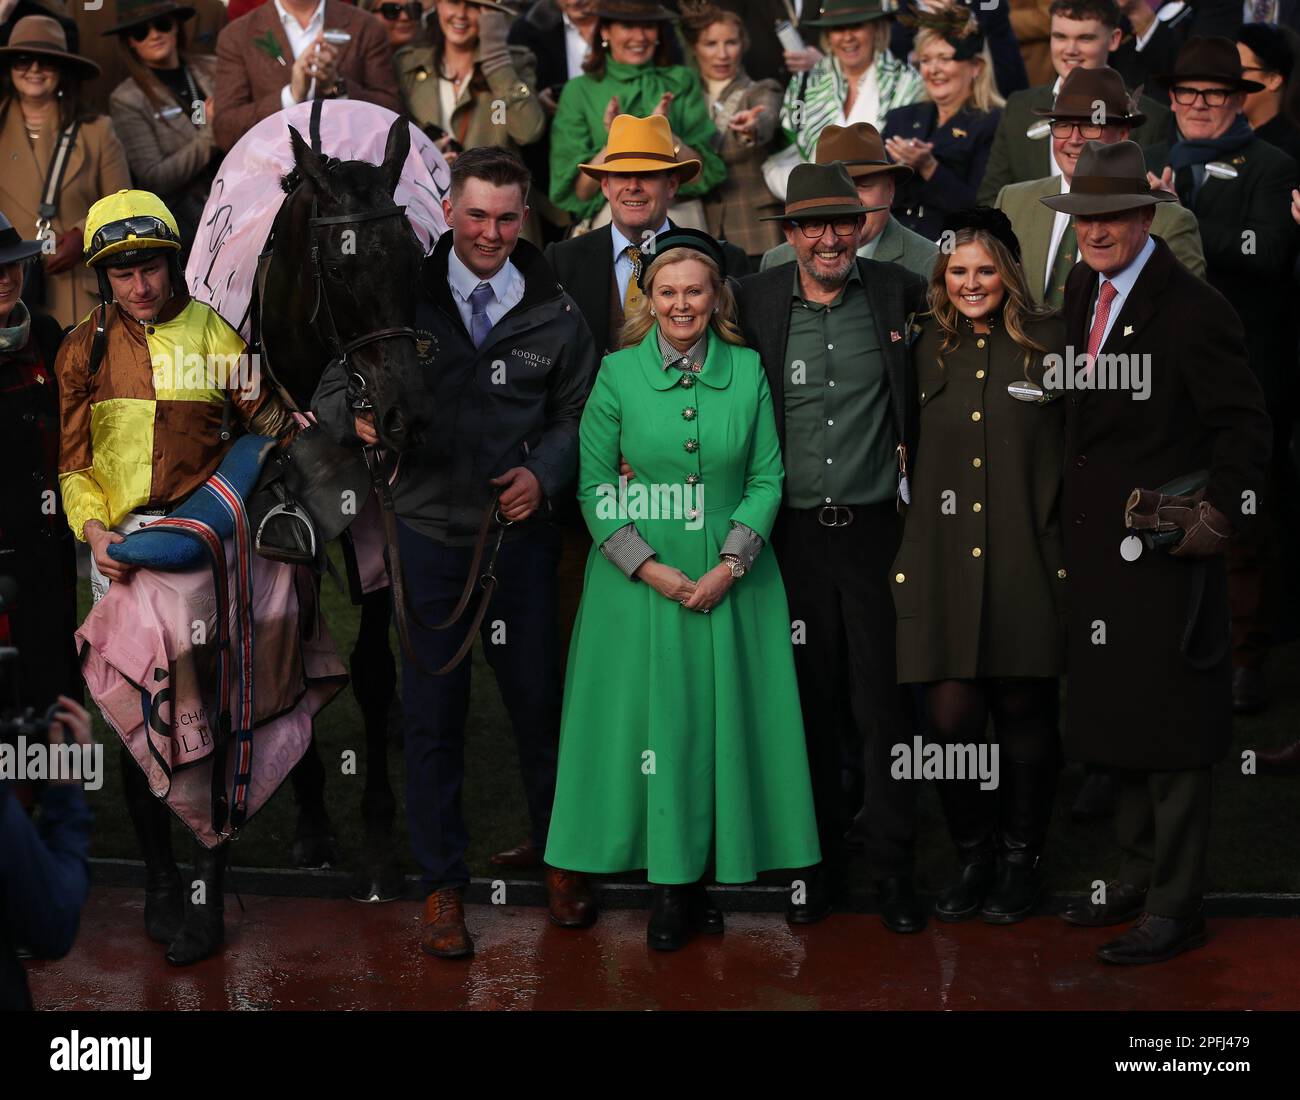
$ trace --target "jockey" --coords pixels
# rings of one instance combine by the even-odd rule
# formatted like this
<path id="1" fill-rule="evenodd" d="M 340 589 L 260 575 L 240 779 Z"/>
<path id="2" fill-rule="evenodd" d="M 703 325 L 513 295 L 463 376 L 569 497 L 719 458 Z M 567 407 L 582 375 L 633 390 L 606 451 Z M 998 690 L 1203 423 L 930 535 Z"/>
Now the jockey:
<path id="1" fill-rule="evenodd" d="M 130 567 L 109 557 L 108 547 L 154 517 L 169 514 L 215 472 L 229 446 L 232 410 L 252 433 L 280 437 L 293 430 L 293 418 L 276 393 L 262 390 L 256 364 L 248 361 L 243 340 L 212 308 L 189 297 L 178 262 L 181 243 L 175 218 L 156 194 L 124 189 L 97 201 L 88 212 L 84 233 L 85 261 L 97 273 L 102 303 L 65 338 L 55 362 L 61 401 L 60 488 L 71 531 L 91 547 L 92 591 L 98 603 L 112 582 L 128 579 Z M 168 944 L 167 961 L 183 966 L 214 954 L 223 941 L 222 886 L 228 843 L 212 851 L 196 843 L 194 888 L 184 891 L 171 849 L 169 811 L 151 792 L 140 767 L 124 747 L 121 768 L 127 804 L 147 868 L 145 923 L 149 938 Z"/>

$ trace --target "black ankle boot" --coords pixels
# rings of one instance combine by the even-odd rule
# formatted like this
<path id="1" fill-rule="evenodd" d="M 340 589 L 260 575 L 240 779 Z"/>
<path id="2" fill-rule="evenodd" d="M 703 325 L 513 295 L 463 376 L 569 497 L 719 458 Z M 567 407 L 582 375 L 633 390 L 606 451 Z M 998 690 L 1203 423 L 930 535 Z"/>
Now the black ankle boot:
<path id="1" fill-rule="evenodd" d="M 224 943 L 224 874 L 229 852 L 228 841 L 211 850 L 196 843 L 193 878 L 189 885 L 185 918 L 180 930 L 169 946 L 166 956 L 168 963 L 180 966 L 189 965 L 216 954 Z M 193 901 L 196 884 L 201 881 L 203 885 L 203 900 L 200 904 Z"/>
<path id="2" fill-rule="evenodd" d="M 1041 858 L 1032 851 L 1002 852 L 998 861 L 996 877 L 984 900 L 981 916 L 986 923 L 1001 924 L 1017 923 L 1028 917 L 1037 903 L 1042 889 Z"/>
<path id="3" fill-rule="evenodd" d="M 975 849 L 961 853 L 959 878 L 942 892 L 936 903 L 935 914 L 939 919 L 949 922 L 958 922 L 972 918 L 979 913 L 995 876 L 996 861 L 992 845 L 982 845 Z"/>
<path id="4" fill-rule="evenodd" d="M 170 813 L 164 803 L 153 795 L 142 772 L 130 754 L 123 750 L 121 763 L 125 800 L 145 866 L 145 900 L 144 919 L 147 936 L 156 943 L 169 943 L 179 931 L 184 917 L 184 896 L 179 872 L 172 853 L 170 829 Z"/>
<path id="5" fill-rule="evenodd" d="M 690 893 L 688 904 L 688 919 L 692 930 L 697 933 L 706 934 L 722 934 L 725 930 L 723 914 L 712 902 L 702 880 L 689 887 Z"/>
<path id="6" fill-rule="evenodd" d="M 1053 754 L 1047 760 L 1036 762 L 1011 761 L 1004 769 L 1001 808 L 1001 839 L 996 878 L 985 899 L 980 915 L 985 922 L 997 924 L 1017 923 L 1029 916 L 1041 895 L 1043 884 L 1041 853 L 1050 819 L 1059 768 L 1059 759 Z"/>
<path id="7" fill-rule="evenodd" d="M 653 885 L 653 906 L 647 929 L 647 942 L 652 949 L 667 951 L 679 949 L 687 943 L 691 934 L 690 905 L 692 885 Z"/>

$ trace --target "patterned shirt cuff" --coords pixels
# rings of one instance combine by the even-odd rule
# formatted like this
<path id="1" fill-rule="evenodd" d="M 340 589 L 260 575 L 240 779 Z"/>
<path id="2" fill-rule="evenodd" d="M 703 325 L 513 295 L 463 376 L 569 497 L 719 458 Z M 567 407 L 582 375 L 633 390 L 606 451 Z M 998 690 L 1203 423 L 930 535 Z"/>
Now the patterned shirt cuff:
<path id="1" fill-rule="evenodd" d="M 634 524 L 630 523 L 615 531 L 600 547 L 601 553 L 622 571 L 630 580 L 634 580 L 637 569 L 646 561 L 655 556 L 655 550 L 639 535 Z"/>
<path id="2" fill-rule="evenodd" d="M 731 529 L 721 548 L 720 555 L 735 554 L 747 571 L 751 570 L 754 562 L 764 545 L 764 539 L 745 524 L 733 521 Z"/>

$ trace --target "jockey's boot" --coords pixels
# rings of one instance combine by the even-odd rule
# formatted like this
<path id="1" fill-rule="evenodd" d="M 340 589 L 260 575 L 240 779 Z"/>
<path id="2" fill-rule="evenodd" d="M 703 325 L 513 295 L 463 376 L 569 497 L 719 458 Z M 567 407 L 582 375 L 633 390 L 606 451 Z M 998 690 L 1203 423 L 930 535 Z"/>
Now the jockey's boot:
<path id="1" fill-rule="evenodd" d="M 189 893 L 184 922 L 178 934 L 172 941 L 166 954 L 167 961 L 178 966 L 189 965 L 216 954 L 224 943 L 224 875 L 229 853 L 229 842 L 224 842 L 215 849 L 210 850 L 195 842 L 193 881 L 189 885 Z"/>
<path id="2" fill-rule="evenodd" d="M 145 867 L 145 903 L 144 918 L 147 936 L 153 941 L 166 944 L 171 942 L 181 928 L 184 916 L 184 900 L 180 875 L 172 853 L 169 811 L 163 802 L 153 795 L 142 772 L 131 756 L 123 748 L 121 765 L 126 805 L 137 837 Z"/>

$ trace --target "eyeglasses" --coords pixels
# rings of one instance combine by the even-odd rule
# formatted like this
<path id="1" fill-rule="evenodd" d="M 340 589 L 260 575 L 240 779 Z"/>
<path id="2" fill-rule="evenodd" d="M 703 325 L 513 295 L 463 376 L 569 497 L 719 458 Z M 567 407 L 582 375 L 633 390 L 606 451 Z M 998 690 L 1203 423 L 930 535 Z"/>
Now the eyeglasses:
<path id="1" fill-rule="evenodd" d="M 1199 96 L 1208 107 L 1218 107 L 1223 106 L 1234 92 L 1223 88 L 1197 89 L 1185 86 L 1175 86 L 1170 88 L 1171 97 L 1177 104 L 1185 106 L 1193 105 Z"/>
<path id="2" fill-rule="evenodd" d="M 1102 137 L 1104 126 L 1099 124 L 1086 124 L 1068 120 L 1056 120 L 1051 122 L 1050 128 L 1052 136 L 1059 139 L 1068 139 L 1076 128 L 1084 140 L 1096 140 Z"/>
<path id="3" fill-rule="evenodd" d="M 816 239 L 822 236 L 829 223 L 835 236 L 842 237 L 849 237 L 855 235 L 861 227 L 862 217 L 850 218 L 852 219 L 839 219 L 829 222 L 822 220 L 810 220 L 796 223 L 806 238 L 811 239 Z"/>
<path id="4" fill-rule="evenodd" d="M 170 16 L 163 16 L 132 28 L 128 32 L 131 39 L 136 42 L 142 42 L 155 30 L 161 34 L 165 34 L 171 32 L 175 26 L 175 20 Z"/>
<path id="5" fill-rule="evenodd" d="M 169 226 L 159 218 L 152 215 L 137 215 L 107 224 L 96 231 L 92 238 L 89 252 L 93 256 L 106 247 L 126 240 L 132 237 L 157 240 L 176 241 L 176 236 Z"/>
<path id="6" fill-rule="evenodd" d="M 397 21 L 403 12 L 413 21 L 419 21 L 423 11 L 422 5 L 417 2 L 400 3 L 392 2 L 380 3 L 373 10 L 387 21 L 393 22 Z"/>
<path id="7" fill-rule="evenodd" d="M 11 71 L 24 71 L 34 67 L 43 70 L 55 70 L 59 67 L 56 59 L 47 56 L 27 54 L 17 54 L 10 63 Z"/>

